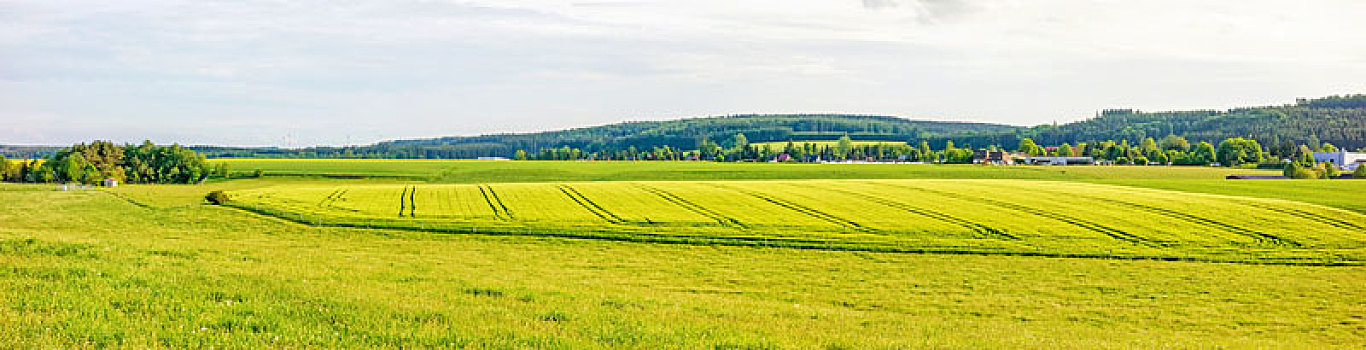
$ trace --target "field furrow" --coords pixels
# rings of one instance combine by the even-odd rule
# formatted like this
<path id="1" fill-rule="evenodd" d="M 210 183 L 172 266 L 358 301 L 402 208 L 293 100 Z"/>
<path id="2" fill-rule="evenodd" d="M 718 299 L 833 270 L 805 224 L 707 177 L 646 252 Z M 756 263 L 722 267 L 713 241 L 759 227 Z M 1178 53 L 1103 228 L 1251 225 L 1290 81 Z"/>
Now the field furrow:
<path id="1" fill-rule="evenodd" d="M 581 207 L 596 216 L 610 223 L 617 224 L 621 224 L 627 221 L 600 206 L 569 185 L 558 185 L 557 188 L 569 198 Z"/>
<path id="2" fill-rule="evenodd" d="M 1040 189 L 1040 191 L 1110 203 L 1143 211 L 1149 213 L 1202 226 L 1214 230 L 1220 230 L 1230 233 L 1250 237 L 1264 244 L 1294 246 L 1300 246 L 1300 244 L 1292 240 L 1207 218 L 1149 205 L 1110 198 L 1099 197 L 1085 194 L 1061 192 L 1050 189 Z"/>
<path id="3" fill-rule="evenodd" d="M 706 244 L 770 245 L 833 249 L 1150 258 L 1185 260 L 1366 263 L 1366 215 L 1289 201 L 1178 192 L 1099 184 L 1020 180 L 789 180 L 716 182 L 696 181 L 560 183 L 514 183 L 463 185 L 389 185 L 254 189 L 234 194 L 236 207 L 310 224 L 402 228 L 434 231 L 522 234 Z M 394 197 L 398 197 L 398 216 L 394 216 Z"/>
<path id="4" fill-rule="evenodd" d="M 970 200 L 988 204 L 1002 208 L 1026 213 L 1063 222 L 1078 227 L 1106 235 L 1117 240 L 1143 245 L 1154 245 L 1155 243 L 1143 237 L 1119 229 L 1083 219 L 1044 210 L 1025 205 L 978 196 L 971 196 L 935 190 L 892 183 L 882 183 L 885 185 L 946 196 L 955 196 Z"/>
<path id="5" fill-rule="evenodd" d="M 665 190 L 649 185 L 638 183 L 634 183 L 635 187 L 650 193 L 678 207 L 711 219 L 715 221 L 720 225 L 741 228 L 748 228 L 745 224 L 738 220 L 721 214 L 704 207 L 691 202 Z"/>
<path id="6" fill-rule="evenodd" d="M 710 183 L 715 187 L 738 192 L 793 211 L 805 215 L 856 231 L 870 232 L 871 230 L 856 222 L 793 202 L 784 200 L 756 191 L 743 189 L 736 187 L 723 185 L 715 183 Z"/>
<path id="7" fill-rule="evenodd" d="M 825 190 L 861 198 L 869 202 L 897 209 L 902 211 L 966 228 L 973 231 L 985 238 L 991 238 L 1016 240 L 1020 238 L 1010 234 L 1004 230 L 979 223 L 963 219 L 931 210 L 916 207 L 893 200 L 875 195 L 844 189 L 825 188 Z"/>

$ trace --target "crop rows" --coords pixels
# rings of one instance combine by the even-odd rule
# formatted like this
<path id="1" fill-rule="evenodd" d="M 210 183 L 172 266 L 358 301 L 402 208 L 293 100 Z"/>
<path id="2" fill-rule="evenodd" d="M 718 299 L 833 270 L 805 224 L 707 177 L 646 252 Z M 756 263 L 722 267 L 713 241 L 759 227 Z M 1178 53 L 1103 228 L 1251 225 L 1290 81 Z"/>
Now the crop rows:
<path id="1" fill-rule="evenodd" d="M 301 222 L 349 226 L 409 228 L 449 232 L 511 233 L 686 243 L 763 245 L 901 251 L 962 251 L 1011 254 L 1125 256 L 1172 259 L 1280 262 L 1309 261 L 1347 263 L 1366 261 L 1366 215 L 1296 202 L 1211 195 L 1094 184 L 1017 180 L 811 180 L 801 181 L 522 183 L 459 185 L 385 185 L 256 189 L 234 192 L 235 206 L 284 218 L 312 218 Z"/>

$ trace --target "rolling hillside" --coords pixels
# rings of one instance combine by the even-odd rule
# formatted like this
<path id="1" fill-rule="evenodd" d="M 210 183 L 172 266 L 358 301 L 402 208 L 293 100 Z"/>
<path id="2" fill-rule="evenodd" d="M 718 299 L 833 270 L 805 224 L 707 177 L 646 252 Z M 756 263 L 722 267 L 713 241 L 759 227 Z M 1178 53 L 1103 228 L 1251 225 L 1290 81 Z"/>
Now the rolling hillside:
<path id="1" fill-rule="evenodd" d="M 833 140 L 845 135 L 857 140 L 913 140 L 931 136 L 968 135 L 1012 133 L 1020 127 L 996 124 L 912 120 L 885 116 L 834 115 L 742 115 L 661 121 L 632 122 L 538 133 L 518 134 L 506 134 L 383 142 L 367 148 L 376 151 L 407 154 L 422 158 L 456 158 L 476 156 L 509 156 L 517 150 L 533 151 L 541 148 L 566 146 L 587 151 L 639 149 L 668 146 L 675 149 L 696 149 L 702 140 L 710 140 L 729 147 L 735 134 L 743 132 L 754 143 L 795 140 Z"/>
<path id="2" fill-rule="evenodd" d="M 1049 145 L 1108 140 L 1138 142 L 1147 137 L 1159 139 L 1168 135 L 1182 136 L 1193 142 L 1203 141 L 1217 144 L 1221 140 L 1238 137 L 1258 140 L 1265 147 L 1278 147 L 1290 141 L 1296 145 L 1330 143 L 1340 148 L 1352 150 L 1366 148 L 1366 95 L 1348 95 L 1311 99 L 1300 99 L 1292 105 L 1238 108 L 1226 110 L 1204 110 L 1145 112 L 1129 109 L 1117 109 L 1105 110 L 1093 118 L 1057 126 L 1047 125 L 1033 127 L 1018 135 L 1031 137 L 1036 143 Z M 935 138 L 938 143 L 952 139 L 959 144 L 982 145 L 994 144 L 1012 146 L 1018 141 L 1008 134 L 970 137 L 943 137 Z"/>

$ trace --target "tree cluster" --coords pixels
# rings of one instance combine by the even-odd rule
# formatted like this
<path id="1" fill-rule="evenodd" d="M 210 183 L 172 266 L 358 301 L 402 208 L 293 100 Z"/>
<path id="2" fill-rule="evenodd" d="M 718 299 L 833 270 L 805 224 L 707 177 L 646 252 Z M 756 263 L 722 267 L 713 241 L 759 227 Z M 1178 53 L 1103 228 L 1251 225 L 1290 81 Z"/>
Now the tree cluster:
<path id="1" fill-rule="evenodd" d="M 176 145 L 158 146 L 148 142 L 138 145 L 117 145 L 108 141 L 95 141 L 88 144 L 79 144 L 58 151 L 46 159 L 15 162 L 0 161 L 0 173 L 5 181 L 39 183 L 57 182 L 64 183 L 95 184 L 109 178 L 128 183 L 197 183 L 212 175 L 227 177 L 226 164 L 215 168 L 208 166 L 203 156 L 195 152 Z"/>

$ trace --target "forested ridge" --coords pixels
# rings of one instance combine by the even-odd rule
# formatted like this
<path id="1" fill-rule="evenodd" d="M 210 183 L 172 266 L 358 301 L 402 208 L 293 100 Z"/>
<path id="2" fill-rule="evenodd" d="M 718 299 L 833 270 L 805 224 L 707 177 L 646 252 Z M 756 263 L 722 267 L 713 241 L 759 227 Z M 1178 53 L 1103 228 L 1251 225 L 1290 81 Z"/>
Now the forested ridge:
<path id="1" fill-rule="evenodd" d="M 295 150 L 283 149 L 241 149 L 210 147 L 191 147 L 210 156 L 350 157 L 396 158 L 438 158 L 511 157 L 519 150 L 533 152 L 540 149 L 568 147 L 589 152 L 625 151 L 632 148 L 643 150 L 667 146 L 679 150 L 693 150 L 708 142 L 716 142 L 728 147 L 735 134 L 744 133 L 754 142 L 822 140 L 833 140 L 845 135 L 857 140 L 912 140 L 940 136 L 969 137 L 1013 132 L 1021 127 L 996 124 L 959 122 L 922 121 L 885 116 L 816 114 L 797 114 L 793 115 L 743 115 L 660 121 L 640 121 L 536 133 L 499 134 L 428 139 L 387 141 L 368 146 L 352 147 L 324 147 Z"/>
<path id="2" fill-rule="evenodd" d="M 1050 144 L 1095 140 L 1125 140 L 1136 141 L 1148 137 L 1160 138 L 1167 135 L 1178 135 L 1193 141 L 1213 142 L 1227 138 L 1240 137 L 1258 140 L 1268 144 L 1280 144 L 1284 141 L 1315 144 L 1322 142 L 1331 143 L 1341 148 L 1354 149 L 1366 147 L 1366 95 L 1354 95 L 1311 100 L 1300 100 L 1297 104 L 1275 107 L 1243 108 L 1221 111 L 1140 112 L 1128 110 L 1108 110 L 1095 118 L 1062 126 L 1038 128 L 1035 141 Z"/>

